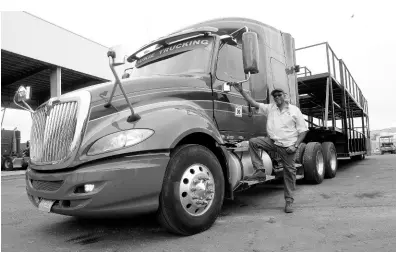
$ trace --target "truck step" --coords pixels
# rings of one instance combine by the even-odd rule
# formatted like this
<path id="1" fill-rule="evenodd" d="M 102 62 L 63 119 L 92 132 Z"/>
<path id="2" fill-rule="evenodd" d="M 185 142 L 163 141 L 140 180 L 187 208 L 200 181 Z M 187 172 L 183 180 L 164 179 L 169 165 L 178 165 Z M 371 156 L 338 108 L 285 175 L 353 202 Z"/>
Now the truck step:
<path id="1" fill-rule="evenodd" d="M 262 183 L 275 179 L 275 176 L 268 175 L 267 174 L 266 179 L 265 181 L 256 180 L 250 181 L 245 180 L 241 181 L 242 184 L 246 184 L 250 186 L 250 185 L 254 185 L 260 183 Z"/>

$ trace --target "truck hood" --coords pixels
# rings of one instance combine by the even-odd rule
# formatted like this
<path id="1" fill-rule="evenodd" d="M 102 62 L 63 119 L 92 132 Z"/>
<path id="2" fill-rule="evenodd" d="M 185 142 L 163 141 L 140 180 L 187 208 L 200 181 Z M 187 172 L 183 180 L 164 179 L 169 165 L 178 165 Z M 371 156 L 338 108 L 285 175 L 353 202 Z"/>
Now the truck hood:
<path id="1" fill-rule="evenodd" d="M 173 75 L 162 75 L 146 77 L 133 78 L 122 80 L 123 87 L 130 101 L 134 107 L 140 106 L 151 103 L 154 101 L 163 100 L 170 97 L 182 99 L 197 100 L 210 99 L 207 92 L 203 93 L 203 89 L 211 89 L 211 84 L 210 75 L 181 75 L 177 76 Z M 110 97 L 113 87 L 113 81 L 83 89 L 88 90 L 91 94 L 91 109 L 90 120 L 91 120 L 121 111 L 127 109 L 128 105 L 118 86 L 112 101 L 113 107 L 106 108 L 102 105 L 106 104 Z"/>
<path id="2" fill-rule="evenodd" d="M 129 97 L 137 95 L 137 94 L 154 92 L 152 90 L 162 90 L 178 88 L 196 88 L 200 89 L 205 88 L 210 88 L 210 76 L 203 74 L 198 74 L 196 75 L 159 75 L 147 77 L 142 77 L 132 78 L 121 80 L 123 86 L 126 93 Z M 108 100 L 109 99 L 114 85 L 114 81 L 112 81 L 89 87 L 83 89 L 91 92 L 91 103 L 94 104 L 100 103 L 105 103 L 104 99 Z M 117 87 L 113 100 L 116 99 L 116 100 L 123 96 L 119 87 Z"/>

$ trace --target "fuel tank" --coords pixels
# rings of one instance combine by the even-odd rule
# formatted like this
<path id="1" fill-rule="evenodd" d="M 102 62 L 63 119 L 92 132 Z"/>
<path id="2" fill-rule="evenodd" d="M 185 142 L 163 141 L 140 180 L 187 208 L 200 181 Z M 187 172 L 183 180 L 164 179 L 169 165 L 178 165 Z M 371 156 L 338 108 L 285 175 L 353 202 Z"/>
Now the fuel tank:
<path id="1" fill-rule="evenodd" d="M 242 181 L 245 176 L 250 176 L 253 174 L 254 170 L 249 151 L 248 140 L 237 144 L 237 148 L 231 148 L 227 149 L 226 155 L 228 164 L 229 172 L 229 178 L 233 191 L 239 185 L 240 181 Z M 273 170 L 272 162 L 270 156 L 263 150 L 261 150 L 261 158 L 263 162 L 265 170 L 266 175 L 271 175 Z"/>

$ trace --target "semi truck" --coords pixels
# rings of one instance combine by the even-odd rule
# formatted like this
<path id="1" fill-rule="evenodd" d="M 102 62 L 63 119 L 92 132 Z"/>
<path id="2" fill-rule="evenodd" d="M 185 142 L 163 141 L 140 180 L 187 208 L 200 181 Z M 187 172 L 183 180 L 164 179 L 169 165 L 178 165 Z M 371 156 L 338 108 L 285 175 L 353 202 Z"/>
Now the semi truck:
<path id="1" fill-rule="evenodd" d="M 261 151 L 267 177 L 264 182 L 243 180 L 254 173 L 248 148 L 250 138 L 266 135 L 266 116 L 257 113 L 229 83 L 238 81 L 255 100 L 265 103 L 273 103 L 269 93 L 277 87 L 287 91 L 289 102 L 298 106 L 306 117 L 309 132 L 296 153 L 297 178 L 312 184 L 320 184 L 324 179 L 336 177 L 339 157 L 365 159 L 369 135 L 367 102 L 342 60 L 336 57 L 329 45 L 325 43 L 328 71 L 317 74 L 310 72 L 308 66 L 300 67 L 297 63 L 294 38 L 290 35 L 258 21 L 242 18 L 225 18 L 206 21 L 181 29 L 147 44 L 133 53 L 123 54 L 119 47 L 110 48 L 108 54 L 109 65 L 114 75 L 114 81 L 88 87 L 52 98 L 34 110 L 25 103 L 26 88 L 20 86 L 15 96 L 17 104 L 32 112 L 31 149 L 31 161 L 26 174 L 26 190 L 31 203 L 42 211 L 81 217 L 129 216 L 143 213 L 156 212 L 159 221 L 168 231 L 182 235 L 191 235 L 210 229 L 220 212 L 224 199 L 233 199 L 236 192 L 282 177 L 282 166 L 276 153 Z M 364 124 L 358 128 L 353 127 L 357 119 Z"/>
<path id="2" fill-rule="evenodd" d="M 389 135 L 385 136 L 380 136 L 379 139 L 379 144 L 381 155 L 385 154 L 386 153 L 395 154 L 396 152 L 396 147 L 392 141 L 393 141 L 393 137 L 392 135 Z"/>
<path id="3" fill-rule="evenodd" d="M 23 150 L 21 148 L 21 132 L 15 129 L 11 130 L 2 129 L 1 132 L 1 171 L 10 171 L 16 169 L 27 169 L 29 161 L 29 142 L 27 142 L 27 148 Z"/>

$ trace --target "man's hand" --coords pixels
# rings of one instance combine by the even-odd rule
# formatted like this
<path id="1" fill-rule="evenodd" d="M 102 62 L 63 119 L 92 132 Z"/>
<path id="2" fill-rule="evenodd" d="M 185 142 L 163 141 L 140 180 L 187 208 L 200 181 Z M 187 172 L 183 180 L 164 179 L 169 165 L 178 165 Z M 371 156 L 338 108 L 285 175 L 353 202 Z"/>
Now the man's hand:
<path id="1" fill-rule="evenodd" d="M 229 82 L 229 85 L 232 86 L 240 93 L 243 91 L 242 85 L 241 83 L 233 82 Z"/>
<path id="2" fill-rule="evenodd" d="M 287 153 L 291 154 L 292 153 L 296 152 L 297 148 L 295 146 L 291 146 L 287 148 L 286 149 Z"/>
<path id="3" fill-rule="evenodd" d="M 257 109 L 260 107 L 258 102 L 253 99 L 250 95 L 243 90 L 242 85 L 241 83 L 233 82 L 228 82 L 227 84 L 234 87 L 245 99 L 249 104 Z"/>

